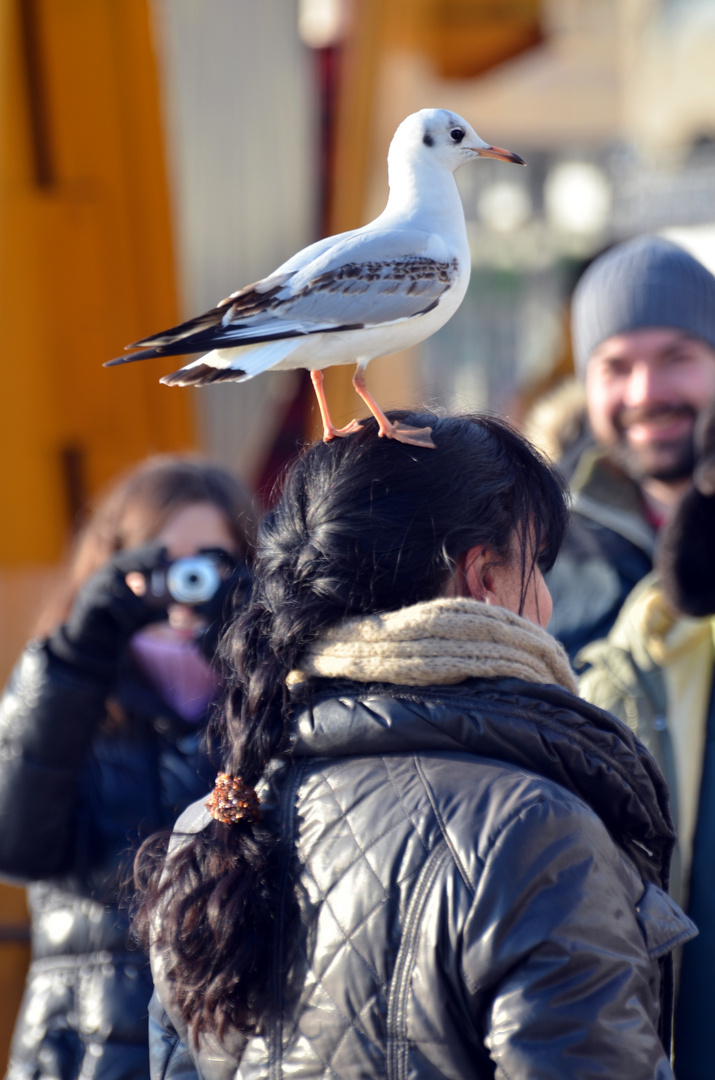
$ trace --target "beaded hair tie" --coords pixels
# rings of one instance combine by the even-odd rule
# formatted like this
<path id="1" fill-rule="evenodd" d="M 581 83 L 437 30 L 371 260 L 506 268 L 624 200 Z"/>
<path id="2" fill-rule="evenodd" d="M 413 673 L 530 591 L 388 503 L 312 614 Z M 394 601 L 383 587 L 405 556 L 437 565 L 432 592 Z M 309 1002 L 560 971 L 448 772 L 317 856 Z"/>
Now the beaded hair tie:
<path id="1" fill-rule="evenodd" d="M 213 818 L 225 824 L 234 824 L 243 821 L 253 824 L 259 819 L 260 813 L 258 808 L 260 800 L 254 789 L 242 781 L 240 777 L 235 777 L 227 773 L 218 773 L 212 794 L 205 804 Z"/>

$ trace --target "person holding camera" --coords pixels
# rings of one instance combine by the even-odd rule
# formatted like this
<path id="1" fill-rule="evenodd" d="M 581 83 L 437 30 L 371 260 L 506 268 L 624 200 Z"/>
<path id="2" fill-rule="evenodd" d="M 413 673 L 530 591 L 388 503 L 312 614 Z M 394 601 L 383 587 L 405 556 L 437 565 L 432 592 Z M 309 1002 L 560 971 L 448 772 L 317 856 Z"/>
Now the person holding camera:
<path id="1" fill-rule="evenodd" d="M 251 500 L 245 488 L 225 470 L 199 459 L 167 456 L 147 460 L 116 484 L 80 533 L 64 582 L 41 622 L 42 635 L 27 645 L 0 700 L 0 874 L 10 882 L 27 884 L 32 923 L 32 960 L 11 1051 L 8 1077 L 51 1077 L 66 1080 L 91 1074 L 96 1080 L 148 1079 L 147 1010 L 153 987 L 146 959 L 129 941 L 128 915 L 121 905 L 121 892 L 136 847 L 152 832 L 169 826 L 183 809 L 210 789 L 215 773 L 205 743 L 206 718 L 220 685 L 211 661 L 225 611 L 247 593 L 251 539 Z"/>

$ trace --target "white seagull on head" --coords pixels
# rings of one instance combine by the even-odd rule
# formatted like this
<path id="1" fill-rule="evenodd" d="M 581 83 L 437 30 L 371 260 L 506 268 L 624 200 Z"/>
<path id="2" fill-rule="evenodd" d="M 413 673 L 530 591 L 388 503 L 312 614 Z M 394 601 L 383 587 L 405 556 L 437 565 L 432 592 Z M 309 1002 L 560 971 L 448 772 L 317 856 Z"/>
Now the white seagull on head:
<path id="1" fill-rule="evenodd" d="M 384 212 L 367 226 L 318 241 L 296 254 L 267 277 L 230 295 L 207 313 L 127 347 L 141 350 L 108 362 L 108 366 L 164 355 L 211 351 L 160 381 L 169 385 L 202 385 L 225 381 L 243 381 L 268 370 L 309 368 L 322 416 L 325 440 L 350 434 L 360 426 L 356 420 L 337 430 L 330 420 L 323 387 L 323 367 L 357 362 L 353 385 L 377 420 L 380 435 L 418 446 L 433 447 L 430 428 L 413 428 L 389 421 L 367 390 L 363 371 L 370 360 L 411 347 L 437 331 L 452 316 L 464 298 L 470 275 L 470 257 L 463 210 L 453 173 L 466 162 L 485 156 L 524 165 L 519 155 L 484 142 L 459 115 L 444 109 L 424 109 L 407 117 L 398 128 L 388 151 L 389 198 Z"/>

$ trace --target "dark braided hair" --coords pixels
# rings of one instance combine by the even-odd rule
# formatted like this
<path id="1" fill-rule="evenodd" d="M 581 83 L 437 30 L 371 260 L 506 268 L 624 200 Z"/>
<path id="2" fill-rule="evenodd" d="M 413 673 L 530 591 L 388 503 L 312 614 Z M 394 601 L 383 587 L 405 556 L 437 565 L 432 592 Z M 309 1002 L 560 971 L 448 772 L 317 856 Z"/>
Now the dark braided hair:
<path id="1" fill-rule="evenodd" d="M 292 716 L 286 677 L 308 647 L 332 624 L 351 616 L 393 611 L 443 594 L 462 556 L 475 545 L 486 545 L 496 559 L 508 561 L 521 551 L 522 604 L 536 565 L 547 571 L 555 560 L 566 527 L 567 509 L 563 482 L 532 446 L 504 421 L 485 415 L 450 417 L 395 411 L 389 415 L 412 426 L 431 425 L 437 450 L 418 449 L 377 437 L 375 421 L 366 421 L 355 435 L 312 446 L 287 473 L 281 499 L 260 525 L 253 593 L 244 611 L 228 629 L 222 645 L 230 684 L 220 718 L 225 770 L 255 787 L 273 758 L 280 757 Z M 137 859 L 136 880 L 141 899 L 136 923 L 146 947 L 150 939 L 168 955 L 167 968 L 175 1001 L 194 1039 L 211 1029 L 221 1036 L 228 1026 L 249 1033 L 271 1006 L 271 956 L 282 903 L 276 876 L 277 841 L 263 823 L 226 826 L 213 820 L 202 832 L 183 841 L 170 856 L 171 872 L 160 876 L 151 847 L 142 849 Z M 158 904 L 162 919 L 151 922 Z"/>

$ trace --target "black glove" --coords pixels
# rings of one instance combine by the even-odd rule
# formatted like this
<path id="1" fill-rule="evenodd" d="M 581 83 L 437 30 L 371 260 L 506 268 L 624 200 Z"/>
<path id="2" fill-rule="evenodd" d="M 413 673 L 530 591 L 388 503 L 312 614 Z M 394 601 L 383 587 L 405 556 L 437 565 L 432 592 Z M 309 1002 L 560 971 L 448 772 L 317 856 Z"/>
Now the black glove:
<path id="1" fill-rule="evenodd" d="M 160 621 L 166 618 L 166 610 L 149 605 L 144 597 L 137 596 L 126 583 L 125 576 L 132 571 L 147 572 L 157 566 L 165 557 L 165 549 L 155 543 L 139 548 L 121 551 L 82 585 L 77 594 L 67 622 L 52 633 L 48 642 L 50 652 L 61 661 L 81 669 L 103 680 L 112 682 L 116 677 L 120 655 L 129 638 L 137 631 L 152 621 Z"/>

